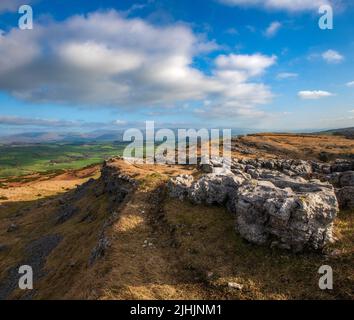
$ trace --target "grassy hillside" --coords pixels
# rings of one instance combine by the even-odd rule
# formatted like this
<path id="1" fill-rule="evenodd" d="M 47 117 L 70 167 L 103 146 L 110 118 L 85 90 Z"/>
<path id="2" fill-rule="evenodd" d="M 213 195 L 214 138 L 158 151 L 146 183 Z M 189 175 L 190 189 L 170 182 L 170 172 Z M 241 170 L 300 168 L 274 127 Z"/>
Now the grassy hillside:
<path id="1" fill-rule="evenodd" d="M 233 156 L 238 158 L 246 156 L 255 158 L 264 157 L 268 157 L 272 158 L 276 157 L 298 159 L 328 161 L 340 158 L 352 158 L 354 154 L 354 140 L 348 139 L 342 136 L 327 135 L 289 134 L 278 134 L 266 133 L 264 134 L 254 134 L 246 136 L 233 140 Z"/>
<path id="2" fill-rule="evenodd" d="M 77 169 L 101 162 L 105 159 L 122 154 L 125 144 L 115 143 L 65 144 L 54 144 L 16 145 L 0 145 L 0 178 L 15 176 L 17 177 L 34 173 L 39 173 L 70 169 Z"/>
<path id="3" fill-rule="evenodd" d="M 58 194 L 35 200 L 4 202 L 0 212 L 0 242 L 7 246 L 0 254 L 0 285 L 9 275 L 9 268 L 22 262 L 28 251 L 40 239 L 46 241 L 55 235 L 62 241 L 45 256 L 47 262 L 39 264 L 38 270 L 43 271 L 43 276 L 36 281 L 36 289 L 29 298 L 38 299 L 237 299 L 354 299 L 352 290 L 354 281 L 352 269 L 354 240 L 353 235 L 354 211 L 341 212 L 336 222 L 336 236 L 339 240 L 329 247 L 326 256 L 317 253 L 295 254 L 285 251 L 252 245 L 241 239 L 234 229 L 234 217 L 222 207 L 195 205 L 169 198 L 165 191 L 165 183 L 172 176 L 182 173 L 198 174 L 193 168 L 158 166 L 127 165 L 123 162 L 117 162 L 117 168 L 140 182 L 138 189 L 117 206 L 110 201 L 111 195 L 102 192 L 102 182 L 98 179 L 78 194 L 72 190 L 63 192 L 60 185 L 64 180 L 57 180 Z M 318 286 L 318 268 L 325 264 L 332 266 L 334 273 L 334 290 L 321 291 Z M 104 256 L 91 265 L 89 259 L 100 238 L 103 228 L 111 243 Z M 62 224 L 57 224 L 56 219 L 61 207 L 70 200 L 70 205 L 76 208 L 75 214 Z M 8 298 L 26 298 L 23 292 L 15 289 Z M 6 229 L 14 222 L 19 228 L 9 233 Z M 228 283 L 240 283 L 241 289 L 230 288 Z"/>
<path id="4" fill-rule="evenodd" d="M 46 299 L 299 299 L 353 299 L 354 214 L 352 210 L 341 212 L 335 222 L 335 235 L 338 241 L 326 248 L 324 255 L 312 252 L 301 254 L 255 246 L 243 240 L 235 231 L 235 217 L 224 208 L 216 206 L 195 205 L 169 198 L 166 191 L 166 183 L 170 177 L 180 174 L 200 175 L 194 166 L 171 166 L 131 165 L 117 159 L 110 164 L 120 172 L 138 182 L 137 189 L 130 192 L 123 202 L 115 202 L 117 192 L 104 192 L 105 181 L 100 178 L 99 165 L 75 170 L 122 152 L 124 145 L 107 143 L 103 144 L 66 144 L 7 146 L 0 147 L 0 175 L 8 177 L 0 181 L 0 297 Z M 344 158 L 354 155 L 354 142 L 343 137 L 331 136 L 262 134 L 248 136 L 233 140 L 233 157 L 273 157 L 318 159 L 324 151 L 329 158 Z M 41 276 L 36 281 L 36 290 L 29 296 L 18 290 L 13 290 L 7 279 L 13 279 L 15 266 L 25 263 L 34 264 Z M 318 286 L 319 267 L 326 264 L 332 266 L 334 273 L 334 291 L 321 291 Z M 90 263 L 92 254 L 101 242 L 103 233 L 109 240 L 108 248 L 96 262 Z M 80 186 L 91 178 L 95 178 L 84 189 Z M 231 288 L 229 283 L 238 283 L 242 289 Z M 58 217 L 66 218 L 62 223 L 58 223 Z M 37 171 L 43 172 L 39 174 L 27 175 Z"/>

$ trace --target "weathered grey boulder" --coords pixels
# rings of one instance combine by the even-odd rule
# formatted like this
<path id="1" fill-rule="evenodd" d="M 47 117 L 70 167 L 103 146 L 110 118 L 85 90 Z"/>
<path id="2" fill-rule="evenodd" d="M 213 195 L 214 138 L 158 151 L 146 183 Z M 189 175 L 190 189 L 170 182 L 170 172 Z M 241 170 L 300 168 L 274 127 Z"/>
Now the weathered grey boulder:
<path id="1" fill-rule="evenodd" d="M 233 163 L 232 166 L 232 171 L 235 170 L 241 171 L 245 172 L 245 169 L 246 165 L 239 163 Z"/>
<path id="2" fill-rule="evenodd" d="M 326 180 L 336 187 L 339 188 L 340 188 L 348 186 L 354 186 L 354 171 L 347 171 L 345 172 L 336 172 L 326 176 L 323 178 Z"/>
<path id="3" fill-rule="evenodd" d="M 171 179 L 168 183 L 168 189 L 171 197 L 176 198 L 182 200 L 188 197 L 188 194 L 192 184 L 194 180 L 193 176 L 189 175 L 181 175 Z"/>
<path id="4" fill-rule="evenodd" d="M 181 199 L 179 200 L 188 199 L 194 203 L 199 204 L 203 203 L 208 204 L 217 204 L 222 205 L 224 204 L 235 195 L 238 188 L 246 180 L 241 176 L 237 176 L 229 172 L 226 174 L 207 174 L 195 181 L 193 177 L 189 175 L 181 175 L 174 178 L 169 181 L 168 186 L 169 193 L 171 197 Z"/>
<path id="5" fill-rule="evenodd" d="M 218 173 L 218 171 L 229 168 L 230 169 L 232 164 L 228 160 L 223 158 L 224 157 L 218 157 L 214 156 L 209 159 L 204 157 L 201 158 L 201 163 L 199 166 L 200 171 L 207 174 L 212 173 Z"/>
<path id="6" fill-rule="evenodd" d="M 354 209 L 354 186 L 347 186 L 336 190 L 336 195 L 341 209 Z"/>
<path id="7" fill-rule="evenodd" d="M 263 169 L 258 169 L 254 171 L 253 170 L 249 172 L 250 174 L 253 178 L 258 180 L 269 181 L 271 182 L 278 187 L 283 188 L 292 187 L 298 184 L 306 183 L 306 179 L 299 177 L 291 177 L 282 173 L 278 171 Z"/>
<path id="8" fill-rule="evenodd" d="M 312 164 L 306 161 L 302 160 L 274 159 L 240 159 L 238 163 L 233 162 L 233 167 L 239 169 L 238 165 L 243 165 L 245 171 L 257 169 L 263 169 L 274 170 L 279 171 L 291 176 L 300 176 L 307 177 L 312 174 L 313 171 Z"/>
<path id="9" fill-rule="evenodd" d="M 334 172 L 344 172 L 354 170 L 354 162 L 349 160 L 341 159 L 337 159 L 331 166 L 331 171 Z"/>
<path id="10" fill-rule="evenodd" d="M 331 165 L 326 163 L 320 163 L 315 161 L 311 161 L 308 163 L 310 163 L 312 167 L 312 171 L 315 173 L 326 174 L 330 174 L 331 172 Z"/>
<path id="11" fill-rule="evenodd" d="M 277 187 L 272 183 L 268 181 L 254 181 L 240 187 L 235 202 L 235 209 L 237 223 L 236 228 L 242 237 L 255 244 L 268 245 L 289 249 L 298 252 L 306 248 L 321 249 L 332 239 L 332 231 L 333 221 L 336 216 L 338 209 L 337 200 L 333 188 L 315 186 L 312 190 L 307 186 L 307 192 L 296 192 L 289 188 L 282 189 Z"/>
<path id="12" fill-rule="evenodd" d="M 346 171 L 348 172 L 344 172 L 339 175 L 339 187 L 341 187 L 354 186 L 354 171 Z"/>
<path id="13" fill-rule="evenodd" d="M 246 173 L 242 170 L 236 169 L 232 169 L 232 173 L 237 176 L 240 176 L 246 180 L 251 180 L 252 178 L 250 174 Z"/>
<path id="14" fill-rule="evenodd" d="M 226 202 L 236 194 L 238 188 L 242 185 L 245 180 L 240 176 L 236 176 L 231 173 L 226 175 L 216 174 L 209 174 L 204 176 L 197 181 L 193 183 L 188 192 L 188 197 L 192 202 L 200 204 L 203 203 L 210 204 L 226 204 Z"/>
<path id="15" fill-rule="evenodd" d="M 292 160 L 243 159 L 233 160 L 231 171 L 221 167 L 212 168 L 214 173 L 205 175 L 195 181 L 192 176 L 180 176 L 170 181 L 169 186 L 170 196 L 182 199 L 188 199 L 194 203 L 214 204 L 226 206 L 228 210 L 236 215 L 236 228 L 242 237 L 253 243 L 289 249 L 298 252 L 306 248 L 321 249 L 332 239 L 332 225 L 338 211 L 338 203 L 333 186 L 329 183 L 313 179 L 308 181 L 304 177 L 313 177 L 313 164 L 299 160 Z M 353 190 L 348 188 L 346 193 L 340 193 L 339 197 L 346 206 L 352 206 Z M 348 173 L 341 173 L 337 183 L 352 184 L 352 175 Z M 317 175 L 323 177 L 322 173 Z"/>
<path id="16" fill-rule="evenodd" d="M 213 173 L 214 175 L 231 176 L 235 176 L 231 170 L 225 167 L 217 167 L 213 168 Z"/>
<path id="17" fill-rule="evenodd" d="M 211 156 L 210 163 L 214 168 L 220 168 L 225 166 L 226 164 L 227 166 L 227 161 L 222 157 L 214 157 L 216 156 L 212 157 Z"/>
<path id="18" fill-rule="evenodd" d="M 345 172 L 336 172 L 326 176 L 325 179 L 334 186 L 336 187 L 336 194 L 338 201 L 340 209 L 354 209 L 354 171 L 347 171 Z"/>
<path id="19" fill-rule="evenodd" d="M 302 160 L 292 160 L 290 166 L 289 165 L 289 170 L 295 173 L 295 175 L 303 176 L 306 177 L 312 173 L 312 168 L 311 164 L 306 161 Z"/>

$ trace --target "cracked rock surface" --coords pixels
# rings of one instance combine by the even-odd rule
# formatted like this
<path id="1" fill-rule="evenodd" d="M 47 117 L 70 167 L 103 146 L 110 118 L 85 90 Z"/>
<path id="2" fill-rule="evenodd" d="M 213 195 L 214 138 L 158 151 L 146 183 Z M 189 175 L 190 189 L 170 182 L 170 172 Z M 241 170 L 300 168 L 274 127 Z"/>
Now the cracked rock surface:
<path id="1" fill-rule="evenodd" d="M 298 252 L 308 249 L 321 250 L 328 243 L 333 241 L 333 223 L 339 209 L 337 198 L 339 194 L 341 203 L 347 202 L 350 206 L 352 200 L 350 190 L 345 193 L 337 192 L 323 172 L 322 181 L 312 178 L 314 165 L 308 162 L 300 160 L 253 160 L 247 161 L 233 162 L 232 172 L 228 170 L 221 170 L 219 166 L 213 169 L 213 173 L 205 174 L 198 179 L 185 175 L 171 179 L 168 186 L 170 195 L 181 200 L 186 199 L 196 204 L 221 205 L 226 206 L 236 217 L 236 230 L 244 239 L 256 244 L 287 249 Z M 346 185 L 341 190 L 352 187 L 353 172 L 341 171 L 338 180 L 341 186 Z M 338 160 L 333 166 L 343 169 Z M 347 161 L 343 166 L 348 166 Z M 322 168 L 319 164 L 316 168 Z"/>

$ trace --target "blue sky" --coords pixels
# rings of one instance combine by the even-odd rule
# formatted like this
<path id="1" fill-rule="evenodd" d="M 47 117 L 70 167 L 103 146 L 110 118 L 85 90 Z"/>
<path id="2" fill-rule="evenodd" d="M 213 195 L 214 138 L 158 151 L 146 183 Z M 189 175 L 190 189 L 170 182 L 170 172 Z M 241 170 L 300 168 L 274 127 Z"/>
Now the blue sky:
<path id="1" fill-rule="evenodd" d="M 350 1 L 310 0 L 251 0 L 149 0 L 143 1 L 89 0 L 37 0 L 25 2 L 32 6 L 34 15 L 33 30 L 19 30 L 18 24 L 19 15 L 17 11 L 23 0 L 1 0 L 0 8 L 0 135 L 31 131 L 91 131 L 99 129 L 117 129 L 142 126 L 145 120 L 154 120 L 159 127 L 191 127 L 250 128 L 256 130 L 299 130 L 347 127 L 354 125 L 354 7 Z M 321 4 L 331 4 L 334 11 L 334 30 L 321 30 L 318 25 L 319 15 L 318 10 Z"/>

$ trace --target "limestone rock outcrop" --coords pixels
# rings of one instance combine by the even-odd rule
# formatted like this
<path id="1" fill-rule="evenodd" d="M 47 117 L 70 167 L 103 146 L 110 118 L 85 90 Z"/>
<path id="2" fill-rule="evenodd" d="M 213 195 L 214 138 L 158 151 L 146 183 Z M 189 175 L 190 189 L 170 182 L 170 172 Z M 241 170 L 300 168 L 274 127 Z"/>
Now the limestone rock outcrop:
<path id="1" fill-rule="evenodd" d="M 233 161 L 232 171 L 218 167 L 212 168 L 213 173 L 204 174 L 198 179 L 185 175 L 176 177 L 169 182 L 169 192 L 171 196 L 181 200 L 186 199 L 196 204 L 223 205 L 236 216 L 236 230 L 245 239 L 256 244 L 288 249 L 297 252 L 307 249 L 321 249 L 328 243 L 333 240 L 332 232 L 334 220 L 339 209 L 334 187 L 329 182 L 311 179 L 312 165 L 306 161 L 276 160 L 252 160 Z M 338 181 L 342 181 L 346 184 L 352 184 L 352 175 L 348 173 L 342 173 Z M 351 202 L 342 195 L 343 201 Z M 344 188 L 353 188 L 348 186 Z"/>
<path id="2" fill-rule="evenodd" d="M 305 190 L 299 191 L 289 188 L 284 189 L 277 187 L 272 183 L 268 181 L 257 181 L 243 186 L 238 190 L 235 204 L 236 222 L 236 228 L 242 237 L 253 243 L 264 245 L 265 244 L 282 248 L 290 249 L 296 252 L 302 251 L 306 248 L 319 249 L 323 248 L 327 243 L 333 239 L 332 234 L 333 221 L 336 216 L 338 209 L 337 201 L 334 192 L 333 188 L 321 187 L 317 185 L 305 185 Z"/>

